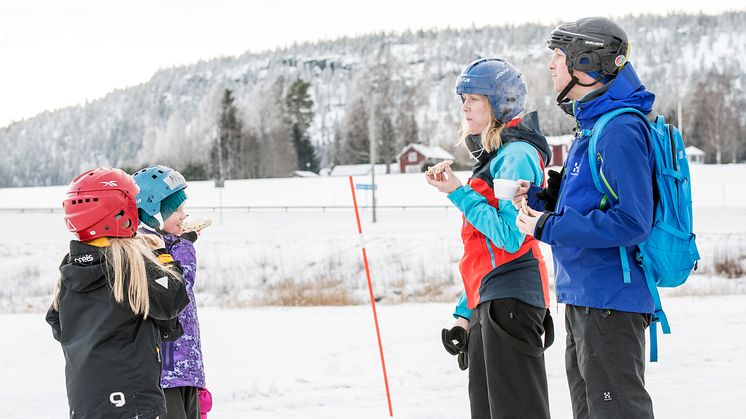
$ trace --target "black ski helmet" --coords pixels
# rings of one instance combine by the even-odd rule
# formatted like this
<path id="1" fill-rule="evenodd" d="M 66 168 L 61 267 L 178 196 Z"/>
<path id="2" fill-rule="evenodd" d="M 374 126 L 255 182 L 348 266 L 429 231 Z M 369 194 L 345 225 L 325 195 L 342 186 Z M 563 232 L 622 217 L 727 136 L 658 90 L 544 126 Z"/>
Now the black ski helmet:
<path id="1" fill-rule="evenodd" d="M 562 103 L 567 93 L 577 84 L 584 86 L 590 86 L 604 78 L 613 78 L 623 66 L 627 62 L 630 48 L 628 38 L 624 30 L 617 24 L 607 18 L 601 17 L 590 17 L 567 23 L 560 24 L 551 32 L 547 41 L 548 48 L 552 50 L 559 47 L 566 55 L 566 64 L 572 80 L 557 98 L 558 103 Z M 573 69 L 589 73 L 599 74 L 594 83 L 585 85 L 579 82 L 573 74 Z"/>

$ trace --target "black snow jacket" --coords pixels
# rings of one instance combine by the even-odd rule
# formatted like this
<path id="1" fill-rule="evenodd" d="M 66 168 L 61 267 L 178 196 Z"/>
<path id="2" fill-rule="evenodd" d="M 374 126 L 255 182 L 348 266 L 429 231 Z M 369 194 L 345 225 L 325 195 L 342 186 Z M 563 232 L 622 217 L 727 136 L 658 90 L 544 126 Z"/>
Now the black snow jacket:
<path id="1" fill-rule="evenodd" d="M 54 338 L 61 343 L 66 361 L 65 370 L 70 419 L 108 418 L 152 419 L 164 414 L 166 410 L 164 395 L 160 386 L 161 360 L 159 349 L 162 325 L 168 325 L 189 302 L 183 280 L 166 274 L 161 268 L 146 261 L 150 306 L 148 318 L 132 313 L 126 298 L 122 304 L 115 302 L 111 285 L 113 274 L 106 260 L 107 249 L 72 240 L 70 244 L 70 254 L 66 255 L 60 268 L 62 278 L 59 296 L 59 310 L 49 309 L 46 319 L 52 328 Z M 125 295 L 128 286 L 125 281 Z"/>

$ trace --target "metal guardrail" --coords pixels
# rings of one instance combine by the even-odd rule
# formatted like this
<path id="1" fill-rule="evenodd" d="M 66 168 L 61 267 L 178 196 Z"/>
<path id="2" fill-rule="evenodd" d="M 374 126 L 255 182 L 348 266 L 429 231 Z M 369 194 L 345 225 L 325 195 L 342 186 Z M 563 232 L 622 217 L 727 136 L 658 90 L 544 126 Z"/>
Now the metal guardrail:
<path id="1" fill-rule="evenodd" d="M 221 210 L 232 212 L 279 212 L 302 211 L 319 211 L 324 212 L 329 211 L 352 210 L 353 205 L 343 206 L 328 205 L 330 206 L 223 206 L 222 208 L 218 206 L 189 206 L 187 210 L 194 211 L 209 211 L 216 212 Z M 412 210 L 436 210 L 438 209 L 446 211 L 456 208 L 451 205 L 377 205 L 376 210 L 399 210 L 403 211 Z M 63 208 L 0 208 L 0 213 L 61 213 Z M 372 209 L 370 205 L 359 206 L 360 209 Z"/>

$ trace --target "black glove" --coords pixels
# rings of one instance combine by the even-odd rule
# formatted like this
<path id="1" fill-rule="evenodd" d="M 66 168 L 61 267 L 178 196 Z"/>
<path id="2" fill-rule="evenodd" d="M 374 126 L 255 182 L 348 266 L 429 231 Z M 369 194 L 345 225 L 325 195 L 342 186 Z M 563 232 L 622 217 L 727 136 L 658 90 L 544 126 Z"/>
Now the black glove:
<path id="1" fill-rule="evenodd" d="M 548 171 L 547 187 L 536 193 L 536 197 L 545 202 L 545 210 L 547 211 L 554 212 L 559 193 L 561 183 L 564 169 L 560 172 L 553 170 Z"/>
<path id="2" fill-rule="evenodd" d="M 447 352 L 452 355 L 457 355 L 458 364 L 461 370 L 466 370 L 468 367 L 468 332 L 463 327 L 455 326 L 449 330 L 444 328 L 441 333 L 442 342 Z"/>
<path id="3" fill-rule="evenodd" d="M 182 239 L 187 240 L 193 243 L 197 241 L 198 235 L 196 232 L 192 231 L 184 233 L 178 237 Z"/>

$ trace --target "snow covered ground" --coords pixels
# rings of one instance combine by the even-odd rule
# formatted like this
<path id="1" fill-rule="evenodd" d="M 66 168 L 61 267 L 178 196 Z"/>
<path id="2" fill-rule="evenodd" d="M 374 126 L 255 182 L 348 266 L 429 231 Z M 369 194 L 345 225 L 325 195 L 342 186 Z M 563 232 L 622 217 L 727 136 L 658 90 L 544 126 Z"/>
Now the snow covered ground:
<path id="1" fill-rule="evenodd" d="M 381 370 L 369 306 L 225 309 L 200 309 L 208 384 L 215 398 L 215 409 L 209 418 L 387 418 L 388 414 Z M 666 303 L 674 334 L 660 338 L 660 363 L 647 365 L 647 381 L 658 418 L 746 418 L 746 400 L 743 396 L 746 343 L 743 326 L 746 310 L 743 296 L 667 298 Z M 446 419 L 468 418 L 467 374 L 458 370 L 455 359 L 442 350 L 439 335 L 440 328 L 450 324 L 451 303 L 383 305 L 378 306 L 395 418 Z M 0 347 L 0 418 L 65 418 L 64 358 L 41 314 L 0 314 L 3 343 Z M 553 418 L 570 418 L 569 397 L 564 375 L 562 309 L 553 310 L 557 332 L 556 344 L 547 351 L 550 397 Z"/>
<path id="2" fill-rule="evenodd" d="M 244 209 L 218 213 L 211 210 L 190 211 L 192 215 L 216 220 L 197 242 L 199 262 L 197 293 L 202 321 L 208 379 L 216 400 L 215 418 L 387 418 L 384 389 L 360 257 L 354 215 L 350 209 L 327 210 L 251 211 Z M 433 205 L 441 208 L 379 211 L 377 224 L 370 223 L 371 213 L 363 211 L 363 222 L 379 311 L 396 418 L 468 418 L 466 377 L 439 344 L 439 329 L 451 323 L 450 312 L 461 287 L 456 265 L 462 251 L 459 234 L 460 215 L 418 175 L 380 176 L 379 205 Z M 684 287 L 664 293 L 664 300 L 674 333 L 661 339 L 661 362 L 648 369 L 648 381 L 659 418 L 746 417 L 743 387 L 746 304 L 746 279 L 724 279 L 713 273 L 715 255 L 746 255 L 746 196 L 742 192 L 746 165 L 694 166 L 695 229 L 703 259 L 700 268 Z M 0 189 L 0 378 L 0 418 L 63 418 L 66 410 L 62 354 L 42 316 L 70 237 L 59 213 L 2 211 L 2 208 L 57 208 L 66 187 Z M 314 178 L 227 181 L 222 203 L 228 206 L 350 206 L 347 178 Z M 260 307 L 284 290 L 276 285 L 288 279 L 327 286 L 336 294 L 344 294 L 364 305 L 296 308 Z M 569 418 L 569 404 L 562 362 L 563 344 L 562 308 L 552 307 L 558 334 L 555 345 L 547 354 L 553 417 Z M 217 206 L 217 193 L 209 182 L 197 182 L 189 185 L 190 205 L 200 207 Z"/>

